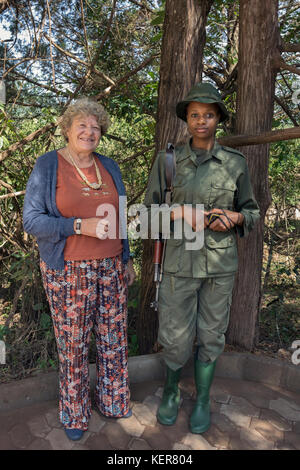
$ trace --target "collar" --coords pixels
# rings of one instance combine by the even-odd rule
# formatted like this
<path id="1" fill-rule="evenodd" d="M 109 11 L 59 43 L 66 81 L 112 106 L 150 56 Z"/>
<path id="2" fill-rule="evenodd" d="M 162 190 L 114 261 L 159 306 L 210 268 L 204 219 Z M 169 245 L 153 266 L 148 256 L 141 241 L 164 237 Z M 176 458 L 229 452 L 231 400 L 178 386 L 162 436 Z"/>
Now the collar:
<path id="1" fill-rule="evenodd" d="M 179 162 L 188 158 L 192 160 L 195 165 L 197 165 L 197 157 L 195 153 L 193 151 L 190 144 L 191 144 L 191 139 L 189 139 L 189 140 L 184 146 L 180 148 L 180 152 L 178 153 L 176 158 L 177 162 Z M 222 146 L 216 141 L 215 142 L 213 147 L 208 155 L 207 159 L 214 157 L 223 162 L 226 157 L 225 152 Z"/>
<path id="2" fill-rule="evenodd" d="M 211 152 L 213 156 L 221 161 L 221 162 L 225 160 L 226 159 L 226 155 L 224 150 L 222 146 L 221 146 L 216 140 L 213 148 Z"/>

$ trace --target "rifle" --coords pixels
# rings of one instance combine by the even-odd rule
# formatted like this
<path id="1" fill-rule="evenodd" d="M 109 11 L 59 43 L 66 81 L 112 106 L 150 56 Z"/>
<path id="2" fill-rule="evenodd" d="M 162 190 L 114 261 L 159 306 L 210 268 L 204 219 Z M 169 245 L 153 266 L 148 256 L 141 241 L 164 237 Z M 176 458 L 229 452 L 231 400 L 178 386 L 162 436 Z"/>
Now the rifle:
<path id="1" fill-rule="evenodd" d="M 154 255 L 153 259 L 154 267 L 154 280 L 156 287 L 155 301 L 151 302 L 150 305 L 156 312 L 158 309 L 158 305 L 159 287 L 162 280 L 164 257 L 165 259 L 166 239 L 159 233 L 159 239 L 156 240 L 154 246 Z M 173 188 L 173 182 L 175 178 L 176 170 L 176 159 L 175 154 L 174 147 L 170 142 L 167 145 L 165 160 L 165 173 L 166 181 L 165 200 L 164 202 L 170 206 Z"/>

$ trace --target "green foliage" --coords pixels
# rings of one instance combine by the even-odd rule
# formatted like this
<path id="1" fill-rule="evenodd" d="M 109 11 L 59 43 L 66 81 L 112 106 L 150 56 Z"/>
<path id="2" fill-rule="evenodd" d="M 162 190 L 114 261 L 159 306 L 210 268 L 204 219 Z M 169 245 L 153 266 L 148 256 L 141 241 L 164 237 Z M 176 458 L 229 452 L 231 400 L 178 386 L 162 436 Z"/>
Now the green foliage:
<path id="1" fill-rule="evenodd" d="M 135 356 L 139 354 L 139 349 L 137 335 L 135 334 L 135 330 L 129 330 L 128 333 L 128 353 L 129 357 L 131 356 Z"/>
<path id="2" fill-rule="evenodd" d="M 162 26 L 164 21 L 165 13 L 165 9 L 164 8 L 157 10 L 155 13 L 155 15 L 151 22 L 151 25 L 154 26 Z"/>
<path id="3" fill-rule="evenodd" d="M 6 339 L 5 338 L 9 333 L 9 329 L 8 327 L 4 325 L 0 325 L 0 340 Z"/>
<path id="4" fill-rule="evenodd" d="M 300 152 L 299 154 L 300 142 L 298 139 L 293 141 L 282 141 L 274 143 L 272 146 L 270 154 L 270 162 L 269 171 L 270 181 L 273 197 L 273 202 L 277 205 L 288 205 L 296 207 L 298 203 L 300 194 L 300 181 L 299 177 L 300 159 Z"/>

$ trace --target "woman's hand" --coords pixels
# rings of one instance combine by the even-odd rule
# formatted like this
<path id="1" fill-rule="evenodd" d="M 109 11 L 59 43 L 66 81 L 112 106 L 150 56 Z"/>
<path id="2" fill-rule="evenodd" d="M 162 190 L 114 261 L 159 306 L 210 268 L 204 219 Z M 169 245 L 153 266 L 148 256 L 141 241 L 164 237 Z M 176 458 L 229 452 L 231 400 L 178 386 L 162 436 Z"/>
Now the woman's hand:
<path id="1" fill-rule="evenodd" d="M 126 273 L 128 277 L 128 286 L 131 286 L 135 280 L 136 276 L 135 269 L 134 271 L 133 263 L 132 259 L 129 259 L 126 268 Z"/>
<path id="2" fill-rule="evenodd" d="M 222 231 L 224 232 L 229 230 L 236 225 L 242 225 L 244 220 L 243 214 L 234 211 L 218 209 L 216 208 L 211 210 L 207 213 L 209 221 L 209 214 L 220 214 L 220 216 L 213 222 L 209 225 L 209 229 L 216 231 Z"/>
<path id="3" fill-rule="evenodd" d="M 98 217 L 91 217 L 93 218 L 82 219 L 81 228 L 81 234 L 84 235 L 101 239 L 105 238 L 109 228 L 109 221 L 106 219 Z M 74 223 L 74 228 L 75 226 L 75 221 Z"/>

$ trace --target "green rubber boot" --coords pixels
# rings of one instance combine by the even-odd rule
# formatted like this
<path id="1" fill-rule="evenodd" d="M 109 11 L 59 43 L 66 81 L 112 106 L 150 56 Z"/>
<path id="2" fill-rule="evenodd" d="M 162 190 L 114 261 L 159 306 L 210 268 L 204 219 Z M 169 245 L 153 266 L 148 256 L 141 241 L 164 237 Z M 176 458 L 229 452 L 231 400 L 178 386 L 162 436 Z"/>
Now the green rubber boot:
<path id="1" fill-rule="evenodd" d="M 182 368 L 174 371 L 167 366 L 167 376 L 164 388 L 163 394 L 162 401 L 158 409 L 157 418 L 159 422 L 164 425 L 173 425 L 177 418 L 178 411 L 180 400 L 180 391 L 178 385 Z"/>
<path id="2" fill-rule="evenodd" d="M 194 367 L 195 381 L 197 393 L 196 403 L 193 410 L 192 414 L 190 418 L 190 429 L 192 433 L 199 434 L 203 433 L 209 429 L 210 425 L 210 406 L 209 393 L 211 385 L 213 380 L 216 363 L 216 360 L 212 363 L 203 363 L 196 359 L 195 359 L 194 363 Z"/>

